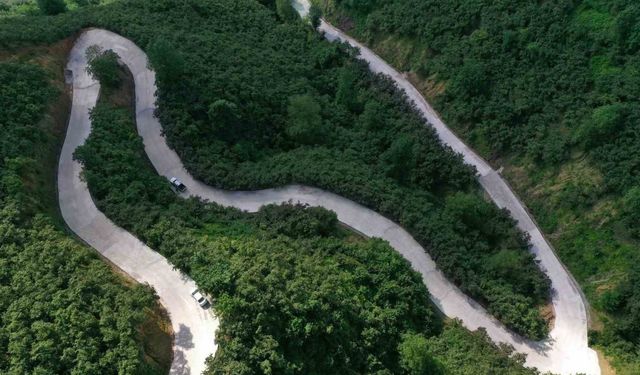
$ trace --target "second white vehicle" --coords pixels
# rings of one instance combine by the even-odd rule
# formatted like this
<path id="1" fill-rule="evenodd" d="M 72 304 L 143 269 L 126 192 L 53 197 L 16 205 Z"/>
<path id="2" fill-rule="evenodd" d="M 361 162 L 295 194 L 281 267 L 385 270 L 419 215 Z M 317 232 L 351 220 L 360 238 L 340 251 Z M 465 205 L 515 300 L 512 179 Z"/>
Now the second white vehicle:
<path id="1" fill-rule="evenodd" d="M 171 185 L 177 190 L 177 191 L 182 192 L 186 191 L 186 185 L 183 184 L 178 178 L 174 177 L 170 178 Z"/>

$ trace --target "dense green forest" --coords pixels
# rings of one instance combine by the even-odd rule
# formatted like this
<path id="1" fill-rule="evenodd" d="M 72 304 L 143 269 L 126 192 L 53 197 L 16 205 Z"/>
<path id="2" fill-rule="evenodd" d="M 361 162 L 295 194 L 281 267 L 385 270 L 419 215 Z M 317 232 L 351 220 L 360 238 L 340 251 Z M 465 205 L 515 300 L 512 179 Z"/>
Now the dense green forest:
<path id="1" fill-rule="evenodd" d="M 334 213 L 321 208 L 292 204 L 264 206 L 257 214 L 249 214 L 192 199 L 186 200 L 176 197 L 165 179 L 157 175 L 147 161 L 141 138 L 137 135 L 130 107 L 112 104 L 123 94 L 113 92 L 103 96 L 92 114 L 92 132 L 86 144 L 77 150 L 75 155 L 84 165 L 84 176 L 100 209 L 122 226 L 159 251 L 213 296 L 216 313 L 221 319 L 217 338 L 219 346 L 215 356 L 208 362 L 208 373 L 213 374 L 451 374 L 533 374 L 537 372 L 521 367 L 522 358 L 515 356 L 507 349 L 493 345 L 482 331 L 471 333 L 454 322 L 444 324 L 428 302 L 428 293 L 420 277 L 401 256 L 386 243 L 377 239 L 365 239 L 340 227 Z"/>
<path id="2" fill-rule="evenodd" d="M 35 63 L 41 56 L 34 52 L 28 57 L 13 57 L 8 61 L 0 59 L 0 195 L 0 354 L 0 373 L 16 375 L 31 374 L 159 374 L 167 371 L 151 361 L 145 361 L 143 347 L 146 343 L 140 332 L 156 305 L 154 292 L 145 286 L 134 285 L 117 275 L 91 251 L 70 238 L 60 229 L 59 218 L 50 213 L 56 211 L 54 175 L 60 132 L 56 130 L 55 118 L 42 115 L 56 105 L 65 105 L 56 100 L 62 89 L 51 81 L 62 77 L 61 69 L 54 74 Z M 47 56 L 52 62 L 56 56 Z M 164 355 L 170 355 L 170 346 Z"/>
<path id="3" fill-rule="evenodd" d="M 640 373 L 640 341 L 631 326 L 640 326 L 638 299 L 629 286 L 638 280 L 638 271 L 630 267 L 638 262 L 640 239 L 637 226 L 640 210 L 640 4 L 633 0 L 555 0 L 542 2 L 471 0 L 438 1 L 430 0 L 316 0 L 330 21 L 369 45 L 400 70 L 404 71 L 432 102 L 450 125 L 497 167 L 505 166 L 505 174 L 531 209 L 563 260 L 577 278 L 597 311 L 595 328 L 604 322 L 606 331 L 592 335 L 595 343 L 605 345 L 607 354 L 624 360 L 613 362 L 622 373 Z"/>
<path id="4" fill-rule="evenodd" d="M 251 189 L 297 182 L 325 188 L 371 207 L 403 225 L 422 243 L 448 277 L 474 298 L 487 306 L 489 311 L 519 333 L 534 338 L 544 337 L 549 329 L 538 311 L 548 300 L 549 283 L 527 250 L 528 244 L 508 216 L 482 197 L 471 170 L 462 164 L 461 158 L 442 145 L 390 82 L 370 74 L 366 68 L 349 57 L 349 51 L 338 45 L 328 43 L 306 25 L 283 14 L 282 7 L 265 1 L 266 6 L 253 0 L 231 2 L 219 0 L 197 1 L 162 0 L 119 2 L 97 8 L 90 7 L 54 17 L 30 17 L 28 22 L 7 19 L 0 26 L 0 45 L 10 46 L 38 42 L 51 42 L 75 32 L 85 26 L 105 27 L 130 38 L 147 49 L 158 78 L 160 116 L 169 141 L 193 173 L 208 184 L 233 189 Z"/>
<path id="5" fill-rule="evenodd" d="M 276 24 L 267 12 L 260 20 L 244 21 L 245 12 L 227 17 L 229 26 L 214 20 L 192 25 L 190 32 L 202 38 L 215 27 L 220 30 L 212 40 L 214 48 L 203 50 L 196 39 L 187 37 L 179 41 L 181 57 L 190 68 L 190 73 L 164 73 L 164 64 L 156 64 L 152 49 L 149 56 L 159 74 L 159 114 L 169 141 L 195 175 L 212 185 L 230 189 L 252 189 L 276 186 L 294 182 L 322 187 L 353 199 L 378 210 L 401 223 L 427 248 L 446 274 L 464 290 L 489 306 L 490 311 L 518 332 L 538 339 L 546 335 L 546 326 L 534 307 L 544 302 L 548 291 L 548 283 L 526 251 L 527 243 L 514 228 L 510 219 L 478 194 L 472 172 L 462 165 L 459 157 L 441 146 L 433 132 L 424 127 L 420 118 L 388 82 L 371 75 L 366 67 L 356 63 L 337 47 L 326 42 L 299 23 Z"/>
<path id="6" fill-rule="evenodd" d="M 373 76 L 365 66 L 354 61 L 338 46 L 330 44 L 298 22 L 277 24 L 267 12 L 247 23 L 244 11 L 227 16 L 228 26 L 215 20 L 191 24 L 190 32 L 200 39 L 213 30 L 219 30 L 212 39 L 213 49 L 201 49 L 199 39 L 186 37 L 173 43 L 180 46 L 181 59 L 190 67 L 189 72 L 165 73 L 166 64 L 157 64 L 150 49 L 151 62 L 159 73 L 159 115 L 170 143 L 180 154 L 190 170 L 208 184 L 229 189 L 253 189 L 300 183 L 321 187 L 336 192 L 373 208 L 402 224 L 426 247 L 444 272 L 465 291 L 488 306 L 491 312 L 519 333 L 536 338 L 545 337 L 548 328 L 535 308 L 546 301 L 549 283 L 526 250 L 528 245 L 506 214 L 484 200 L 475 184 L 473 172 L 463 165 L 459 156 L 444 148 L 430 129 L 424 127 L 421 119 L 389 81 Z"/>

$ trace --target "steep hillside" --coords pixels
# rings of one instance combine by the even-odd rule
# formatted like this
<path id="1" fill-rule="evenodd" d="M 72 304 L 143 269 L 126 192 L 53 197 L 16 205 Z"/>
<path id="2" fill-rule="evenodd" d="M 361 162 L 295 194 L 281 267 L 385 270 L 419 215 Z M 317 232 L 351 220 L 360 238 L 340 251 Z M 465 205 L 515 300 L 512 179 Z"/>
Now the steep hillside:
<path id="1" fill-rule="evenodd" d="M 640 95 L 640 6 L 632 0 L 600 1 L 557 0 L 541 2 L 515 1 L 437 1 L 397 0 L 393 1 L 317 0 L 318 4 L 332 22 L 368 44 L 382 56 L 408 75 L 437 108 L 445 121 L 497 167 L 504 167 L 504 174 L 524 199 L 565 263 L 580 282 L 595 309 L 593 340 L 618 359 L 617 365 L 622 372 L 637 373 L 639 364 L 635 361 L 639 347 L 637 298 L 630 288 L 638 277 L 639 238 L 636 223 L 640 213 L 640 105 L 637 99 Z M 606 328 L 601 332 L 601 320 Z"/>
<path id="2" fill-rule="evenodd" d="M 252 189 L 296 182 L 325 188 L 373 208 L 400 223 L 428 250 L 446 275 L 467 293 L 488 307 L 489 311 L 519 333 L 537 339 L 546 336 L 548 327 L 540 312 L 548 300 L 549 282 L 528 251 L 528 243 L 506 214 L 484 199 L 470 169 L 450 149 L 443 147 L 433 132 L 423 126 L 421 120 L 389 82 L 374 76 L 339 47 L 328 43 L 296 19 L 251 0 L 232 2 L 213 0 L 194 2 L 165 0 L 152 2 L 140 1 L 116 3 L 97 8 L 91 7 L 53 17 L 32 17 L 28 24 L 8 21 L 0 25 L 0 45 L 55 40 L 89 25 L 112 29 L 146 47 L 157 74 L 159 90 L 159 114 L 169 141 L 196 176 L 211 185 L 235 189 Z"/>
<path id="3" fill-rule="evenodd" d="M 85 165 L 85 176 L 99 207 L 110 217 L 166 256 L 176 265 L 195 279 L 215 300 L 213 307 L 222 320 L 217 336 L 219 348 L 209 365 L 210 374 L 414 374 L 425 369 L 434 374 L 535 374 L 532 370 L 522 369 L 519 356 L 509 360 L 510 350 L 490 344 L 482 331 L 470 333 L 454 322 L 444 324 L 430 306 L 426 289 L 419 274 L 411 270 L 407 261 L 381 240 L 365 239 L 338 226 L 335 213 L 319 208 L 288 204 L 266 206 L 253 215 L 211 204 L 179 198 L 170 190 L 168 182 L 150 167 L 130 115 L 130 102 L 117 103 L 122 95 L 118 92 L 105 96 L 92 112 L 93 128 L 87 143 L 76 151 L 76 156 Z"/>
<path id="4" fill-rule="evenodd" d="M 113 271 L 91 251 L 74 240 L 62 229 L 58 215 L 54 176 L 58 151 L 67 118 L 68 99 L 64 91 L 62 73 L 70 40 L 52 46 L 0 52 L 0 203 L 0 353 L 0 372 L 4 374 L 165 374 L 171 355 L 171 333 L 164 330 L 165 320 L 151 290 L 141 285 L 133 285 L 129 280 Z"/>

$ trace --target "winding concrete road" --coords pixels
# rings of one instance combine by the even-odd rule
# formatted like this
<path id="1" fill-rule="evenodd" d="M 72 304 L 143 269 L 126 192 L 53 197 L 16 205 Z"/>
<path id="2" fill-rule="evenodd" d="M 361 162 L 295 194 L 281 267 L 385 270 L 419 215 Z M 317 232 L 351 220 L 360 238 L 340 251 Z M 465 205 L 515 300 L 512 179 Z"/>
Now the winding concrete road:
<path id="1" fill-rule="evenodd" d="M 512 333 L 445 278 L 425 251 L 403 228 L 373 211 L 347 199 L 319 189 L 296 185 L 251 192 L 230 192 L 212 188 L 194 179 L 186 170 L 177 154 L 167 146 L 160 123 L 155 116 L 155 74 L 147 68 L 146 54 L 130 41 L 106 30 L 90 30 L 82 34 L 71 53 L 69 68 L 74 74 L 73 109 L 60 162 L 59 177 L 60 205 L 65 219 L 72 230 L 111 261 L 138 280 L 153 285 L 171 315 L 172 323 L 177 333 L 175 373 L 180 373 L 181 367 L 189 367 L 195 375 L 204 368 L 204 359 L 215 350 L 213 335 L 217 322 L 188 298 L 193 282 L 172 269 L 166 260 L 125 231 L 115 226 L 93 204 L 86 185 L 79 177 L 81 166 L 72 159 L 72 153 L 89 135 L 91 126 L 88 112 L 95 104 L 100 86 L 85 73 L 86 62 L 84 52 L 88 46 L 96 44 L 118 53 L 135 78 L 136 92 L 136 116 L 138 131 L 143 138 L 147 155 L 160 175 L 179 178 L 190 188 L 184 196 L 190 195 L 252 212 L 264 204 L 284 202 L 291 200 L 327 208 L 336 212 L 340 221 L 369 236 L 384 238 L 420 272 L 434 302 L 447 316 L 460 319 L 469 330 L 484 327 L 493 341 L 511 344 L 518 352 L 527 354 L 527 364 L 543 371 L 565 374 L 581 373 L 600 374 L 597 356 L 587 345 L 587 315 L 579 290 L 517 198 L 498 174 L 449 130 L 415 88 L 398 73 L 373 53 L 324 22 L 321 27 L 327 39 L 345 41 L 361 49 L 360 58 L 369 62 L 372 70 L 391 76 L 415 103 L 438 133 L 443 142 L 464 156 L 465 161 L 478 169 L 482 185 L 497 204 L 508 209 L 517 220 L 520 228 L 531 235 L 534 253 L 553 284 L 553 305 L 556 316 L 556 322 L 549 339 L 543 342 L 531 342 Z M 179 340 L 181 331 L 189 332 L 187 340 Z M 306 7 L 298 7 L 303 15 Z"/>
<path id="2" fill-rule="evenodd" d="M 153 287 L 170 316 L 174 334 L 174 357 L 170 373 L 177 375 L 199 374 L 204 371 L 206 358 L 216 351 L 215 334 L 219 321 L 208 310 L 204 310 L 191 298 L 190 293 L 196 286 L 193 281 L 179 272 L 163 257 L 126 231 L 112 223 L 94 204 L 85 181 L 80 178 L 82 166 L 73 159 L 73 153 L 78 146 L 84 143 L 91 130 L 89 111 L 96 103 L 100 87 L 86 72 L 87 61 L 85 55 L 86 48 L 96 44 L 106 49 L 113 49 L 134 74 L 138 110 L 153 107 L 155 88 L 155 77 L 147 68 L 146 54 L 131 42 L 115 34 L 99 30 L 91 30 L 81 35 L 71 51 L 67 68 L 73 75 L 73 102 L 66 136 L 59 161 L 58 176 L 59 203 L 64 220 L 72 231 L 111 262 L 141 283 L 147 283 Z"/>
<path id="3" fill-rule="evenodd" d="M 427 121 L 436 131 L 441 141 L 463 156 L 466 163 L 474 166 L 479 174 L 479 180 L 484 189 L 499 207 L 506 208 L 517 221 L 520 229 L 530 235 L 532 246 L 531 250 L 540 264 L 541 269 L 548 275 L 552 283 L 552 301 L 555 314 L 555 325 L 550 334 L 550 339 L 545 342 L 537 344 L 507 341 L 504 334 L 488 327 L 488 332 L 494 341 L 509 342 L 520 352 L 528 354 L 527 364 L 541 369 L 564 374 L 580 373 L 593 374 L 601 374 L 596 353 L 588 347 L 588 318 L 586 308 L 587 304 L 577 283 L 563 265 L 521 202 L 497 171 L 493 170 L 490 165 L 470 148 L 449 129 L 417 89 L 401 74 L 372 51 L 322 19 L 319 29 L 328 40 L 346 43 L 360 50 L 358 58 L 368 62 L 371 71 L 389 76 L 415 105 Z M 293 0 L 294 7 L 304 17 L 309 13 L 309 0 Z M 450 316 L 445 308 L 444 313 Z M 466 326 L 468 320 L 463 319 Z"/>

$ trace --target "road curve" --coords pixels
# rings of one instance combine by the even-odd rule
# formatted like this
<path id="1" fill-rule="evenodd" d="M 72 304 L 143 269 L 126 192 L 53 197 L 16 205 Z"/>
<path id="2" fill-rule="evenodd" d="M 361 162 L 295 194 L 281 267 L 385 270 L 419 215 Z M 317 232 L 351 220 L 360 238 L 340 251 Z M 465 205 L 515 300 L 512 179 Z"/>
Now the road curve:
<path id="1" fill-rule="evenodd" d="M 579 291 L 519 201 L 500 177 L 490 166 L 468 148 L 443 124 L 416 90 L 404 78 L 375 55 L 324 22 L 322 28 L 329 40 L 343 39 L 361 48 L 361 57 L 370 62 L 372 70 L 388 74 L 404 89 L 435 128 L 443 141 L 464 156 L 466 162 L 476 166 L 482 184 L 497 204 L 508 208 L 517 219 L 521 228 L 531 234 L 533 246 L 532 250 L 551 279 L 554 290 L 553 302 L 556 313 L 556 323 L 549 340 L 542 342 L 531 342 L 512 333 L 446 279 L 420 245 L 400 226 L 369 209 L 337 195 L 319 189 L 296 185 L 250 192 L 230 192 L 212 188 L 194 179 L 186 170 L 177 154 L 168 147 L 162 135 L 161 125 L 154 115 L 155 105 L 155 75 L 147 68 L 145 54 L 129 41 L 105 30 L 91 30 L 83 34 L 78 42 L 83 49 L 92 44 L 98 44 L 115 50 L 128 65 L 136 80 L 136 116 L 138 131 L 144 141 L 146 153 L 160 175 L 179 178 L 190 188 L 187 194 L 248 211 L 255 211 L 265 204 L 291 200 L 327 208 L 336 212 L 340 221 L 367 235 L 385 239 L 412 264 L 413 268 L 420 272 L 434 302 L 447 316 L 460 319 L 470 329 L 484 327 L 495 342 L 509 343 L 519 352 L 527 354 L 527 365 L 546 371 L 565 374 L 577 373 L 600 374 L 595 352 L 588 348 L 586 336 L 586 312 Z M 74 130 L 71 126 L 75 116 L 81 116 L 95 103 L 98 88 L 86 74 L 78 69 L 85 57 L 72 53 L 70 66 L 78 74 L 84 74 L 84 85 L 78 85 L 79 95 L 74 89 L 74 105 L 68 133 L 77 133 L 70 152 L 88 136 L 90 129 L 88 117 L 75 120 L 83 125 Z M 85 191 L 90 205 L 95 211 L 95 217 L 99 216 L 118 232 L 112 237 L 136 239 L 109 222 L 94 206 L 84 184 L 78 180 L 77 186 L 65 187 L 73 195 L 76 189 Z M 72 217 L 78 216 L 77 204 L 69 204 Z M 61 184 L 61 207 L 65 190 Z M 84 235 L 78 234 L 88 242 L 94 246 Z M 89 229 L 101 230 L 99 225 Z M 95 235 L 85 232 L 89 239 Z M 82 107 L 76 111 L 76 102 Z M 85 92 L 92 86 L 95 91 Z M 65 178 L 73 179 L 68 172 Z M 80 169 L 76 164 L 76 176 Z M 78 220 L 85 224 L 89 220 Z M 127 259 L 122 259 L 126 267 Z M 145 247 L 146 252 L 153 251 Z"/>
<path id="2" fill-rule="evenodd" d="M 563 265 L 522 203 L 497 171 L 471 149 L 448 128 L 418 90 L 401 74 L 372 51 L 322 19 L 319 29 L 328 40 L 347 43 L 360 51 L 358 58 L 366 61 L 373 72 L 383 74 L 391 78 L 416 106 L 428 122 L 436 131 L 441 141 L 463 156 L 465 162 L 475 167 L 479 174 L 479 181 L 496 205 L 502 208 L 506 208 L 517 221 L 520 229 L 531 236 L 532 250 L 542 269 L 552 281 L 552 299 L 555 315 L 555 324 L 546 343 L 541 343 L 546 349 L 541 352 L 542 356 L 532 355 L 529 349 L 540 348 L 540 343 L 522 351 L 520 345 L 514 345 L 518 351 L 530 354 L 527 363 L 540 369 L 563 374 L 583 373 L 588 374 L 601 374 L 596 353 L 588 347 L 588 318 L 586 309 L 587 303 L 577 283 Z M 309 13 L 309 0 L 293 0 L 294 7 L 304 17 Z M 501 335 L 489 331 L 489 335 L 496 341 L 503 341 Z"/>
<path id="3" fill-rule="evenodd" d="M 99 45 L 106 49 L 113 49 L 129 67 L 134 76 L 136 87 L 136 107 L 140 109 L 149 108 L 149 103 L 153 103 L 155 77 L 147 68 L 147 60 L 143 52 L 131 42 L 114 34 L 97 30 L 91 30 L 81 35 L 70 53 L 67 69 L 73 73 L 73 102 L 66 136 L 59 161 L 58 172 L 59 203 L 63 218 L 72 231 L 111 262 L 141 283 L 147 283 L 153 287 L 170 316 L 174 334 L 174 356 L 170 373 L 177 375 L 191 375 L 200 374 L 204 371 L 206 358 L 216 351 L 215 332 L 218 326 L 218 321 L 209 310 L 204 310 L 191 298 L 190 293 L 196 286 L 193 281 L 179 272 L 163 257 L 126 231 L 112 223 L 94 204 L 85 181 L 80 178 L 82 166 L 73 159 L 73 153 L 77 147 L 83 144 L 91 131 L 89 112 L 96 102 L 100 87 L 86 72 L 86 48 L 92 45 Z"/>

